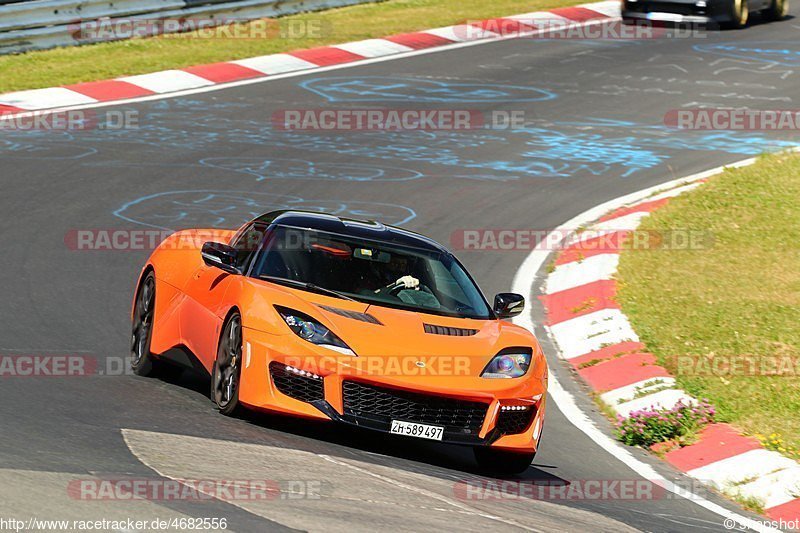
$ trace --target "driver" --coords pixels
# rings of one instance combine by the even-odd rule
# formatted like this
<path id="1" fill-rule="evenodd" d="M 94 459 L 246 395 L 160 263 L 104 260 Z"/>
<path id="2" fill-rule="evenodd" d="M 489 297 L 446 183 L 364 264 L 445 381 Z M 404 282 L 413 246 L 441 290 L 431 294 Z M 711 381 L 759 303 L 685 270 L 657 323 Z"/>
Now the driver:
<path id="1" fill-rule="evenodd" d="M 419 279 L 409 274 L 405 274 L 409 269 L 409 261 L 404 257 L 398 255 L 394 255 L 391 260 L 386 266 L 383 276 L 387 281 L 392 279 L 396 276 L 400 276 L 393 282 L 374 291 L 376 293 L 383 291 L 402 288 L 404 289 L 419 290 L 420 286 Z"/>
<path id="2" fill-rule="evenodd" d="M 383 271 L 383 278 L 387 281 L 399 276 L 395 281 L 374 291 L 375 294 L 382 294 L 395 297 L 408 305 L 437 309 L 441 307 L 440 303 L 428 287 L 420 283 L 420 279 L 408 273 L 415 270 L 409 258 L 395 255 Z"/>

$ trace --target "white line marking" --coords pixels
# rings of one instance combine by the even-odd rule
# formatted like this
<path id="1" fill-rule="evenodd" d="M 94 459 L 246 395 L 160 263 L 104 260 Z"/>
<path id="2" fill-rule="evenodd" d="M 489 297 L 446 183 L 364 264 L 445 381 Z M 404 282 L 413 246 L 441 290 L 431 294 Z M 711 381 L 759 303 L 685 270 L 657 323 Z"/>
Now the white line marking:
<path id="1" fill-rule="evenodd" d="M 696 405 L 698 401 L 682 390 L 678 389 L 666 389 L 648 395 L 637 398 L 621 404 L 612 404 L 611 407 L 619 414 L 627 418 L 629 418 L 633 412 L 643 410 L 655 411 L 661 409 L 671 409 L 679 403 L 686 405 Z"/>
<path id="2" fill-rule="evenodd" d="M 563 358 L 568 360 L 588 354 L 607 346 L 629 341 L 638 343 L 639 339 L 627 318 L 619 309 L 607 308 L 577 317 L 549 326 L 550 333 L 557 343 Z"/>
<path id="3" fill-rule="evenodd" d="M 336 45 L 334 47 L 363 57 L 370 58 L 379 57 L 388 55 L 408 52 L 414 49 L 385 39 L 368 39 L 364 40 Z"/>
<path id="4" fill-rule="evenodd" d="M 213 85 L 213 82 L 199 76 L 179 70 L 167 70 L 148 74 L 146 74 L 117 78 L 117 80 L 133 84 L 156 93 L 164 93 Z"/>
<path id="5" fill-rule="evenodd" d="M 610 16 L 616 16 L 620 13 L 619 2 L 616 0 L 607 1 L 595 3 L 583 4 L 575 7 L 580 7 L 588 9 L 600 13 Z"/>
<path id="6" fill-rule="evenodd" d="M 662 377 L 654 377 L 608 391 L 600 395 L 600 399 L 605 403 L 609 405 L 614 405 L 631 400 L 638 394 L 643 394 L 653 390 L 660 389 L 664 387 L 673 387 L 676 381 L 674 377 L 668 376 Z"/>
<path id="7" fill-rule="evenodd" d="M 575 261 L 558 265 L 546 280 L 545 294 L 549 295 L 595 282 L 612 279 L 617 270 L 619 259 L 619 253 L 605 253 L 588 257 L 579 261 Z"/>
<path id="8" fill-rule="evenodd" d="M 800 490 L 800 466 L 794 466 L 794 467 L 776 472 L 753 481 L 750 483 L 737 487 L 742 495 L 755 497 L 763 501 L 766 510 L 789 502 L 797 499 L 796 495 Z"/>
<path id="9" fill-rule="evenodd" d="M 285 53 L 275 54 L 233 61 L 229 62 L 263 73 L 269 76 L 279 74 L 283 74 L 300 70 L 305 70 L 316 69 L 318 65 Z M 266 79 L 276 79 L 274 77 Z"/>
<path id="10" fill-rule="evenodd" d="M 722 489 L 731 484 L 739 484 L 756 476 L 789 468 L 799 468 L 798 463 L 776 452 L 761 448 L 752 450 L 705 465 L 687 472 L 687 474 Z M 800 476 L 796 480 L 800 482 Z"/>
<path id="11" fill-rule="evenodd" d="M 450 26 L 426 30 L 422 32 L 444 38 L 451 41 L 460 42 L 487 39 L 495 39 L 501 37 L 497 33 L 474 26 L 464 24 L 460 25 Z"/>
<path id="12" fill-rule="evenodd" d="M 95 104 L 97 100 L 68 89 L 61 87 L 55 87 L 51 88 L 37 89 L 0 94 L 0 104 L 21 108 L 27 110 L 36 110 L 41 109 L 43 104 L 47 107 L 63 107 L 76 105 Z"/>

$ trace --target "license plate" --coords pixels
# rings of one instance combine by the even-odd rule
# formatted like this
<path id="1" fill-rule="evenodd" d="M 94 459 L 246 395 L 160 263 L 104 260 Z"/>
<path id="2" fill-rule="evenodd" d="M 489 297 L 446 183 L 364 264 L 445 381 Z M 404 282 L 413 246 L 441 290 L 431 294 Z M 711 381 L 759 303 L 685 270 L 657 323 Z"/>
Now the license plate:
<path id="1" fill-rule="evenodd" d="M 442 440 L 444 427 L 416 423 L 396 420 L 392 420 L 390 433 L 408 436 L 433 440 Z"/>

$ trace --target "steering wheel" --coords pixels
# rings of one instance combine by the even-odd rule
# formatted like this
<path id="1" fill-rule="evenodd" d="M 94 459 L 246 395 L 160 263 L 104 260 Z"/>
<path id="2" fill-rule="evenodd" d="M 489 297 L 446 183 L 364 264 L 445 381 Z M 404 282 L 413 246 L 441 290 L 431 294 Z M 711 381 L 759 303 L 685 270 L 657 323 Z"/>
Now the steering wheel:
<path id="1" fill-rule="evenodd" d="M 401 291 L 399 290 L 405 289 L 405 284 L 396 282 L 388 285 L 383 288 L 388 289 L 388 293 L 393 296 L 397 296 L 397 294 Z"/>
<path id="2" fill-rule="evenodd" d="M 396 282 L 386 286 L 385 288 L 389 289 L 389 294 L 393 296 L 397 296 L 401 290 L 415 290 L 413 289 L 407 289 L 403 283 L 396 283 Z M 421 283 L 420 284 L 417 289 L 424 292 L 433 295 L 433 291 L 425 285 Z"/>

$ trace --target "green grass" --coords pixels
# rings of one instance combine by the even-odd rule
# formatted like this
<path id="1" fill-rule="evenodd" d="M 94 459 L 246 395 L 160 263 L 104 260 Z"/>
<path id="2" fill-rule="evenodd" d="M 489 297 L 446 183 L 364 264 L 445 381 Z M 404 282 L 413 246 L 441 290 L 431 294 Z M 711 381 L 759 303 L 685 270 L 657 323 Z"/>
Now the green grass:
<path id="1" fill-rule="evenodd" d="M 677 356 L 722 357 L 744 355 L 793 358 L 797 363 L 795 369 L 800 373 L 800 155 L 766 155 L 753 167 L 723 172 L 701 188 L 676 198 L 643 222 L 641 230 L 702 229 L 713 233 L 714 245 L 704 250 L 672 250 L 630 251 L 623 254 L 619 270 L 620 290 L 617 298 L 645 344 L 677 377 L 679 384 L 695 397 L 708 398 L 718 409 L 718 420 L 730 422 L 769 443 L 775 449 L 797 459 L 800 439 L 800 377 L 751 376 L 735 375 L 697 376 L 685 371 L 677 375 Z"/>
<path id="2" fill-rule="evenodd" d="M 745 496 L 734 491 L 725 492 L 744 509 L 759 514 L 765 514 L 765 504 L 763 500 L 753 496 Z"/>
<path id="3" fill-rule="evenodd" d="M 192 33 L 152 38 L 144 38 L 35 52 L 0 57 L 0 93 L 4 92 L 69 84 L 237 59 L 420 30 L 459 23 L 465 21 L 517 14 L 578 4 L 575 0 L 419 0 L 388 0 L 381 2 L 289 16 L 280 19 L 280 27 L 309 24 L 322 29 L 311 38 L 289 38 L 276 36 L 259 39 L 226 38 L 222 37 L 198 38 Z"/>

